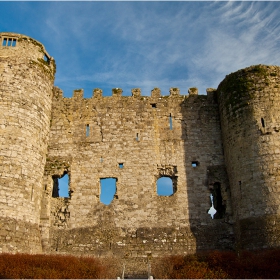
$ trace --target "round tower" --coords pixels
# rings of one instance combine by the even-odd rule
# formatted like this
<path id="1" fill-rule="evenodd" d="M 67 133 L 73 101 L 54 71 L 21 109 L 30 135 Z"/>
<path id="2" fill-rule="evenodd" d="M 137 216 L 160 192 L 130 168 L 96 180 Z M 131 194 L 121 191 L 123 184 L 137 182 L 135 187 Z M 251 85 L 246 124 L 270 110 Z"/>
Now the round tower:
<path id="1" fill-rule="evenodd" d="M 238 71 L 227 76 L 220 84 L 217 90 L 220 113 L 224 149 L 226 165 L 229 178 L 235 222 L 237 248 L 244 249 L 253 249 L 280 246 L 280 229 L 279 225 L 280 217 L 280 67 L 272 66 L 257 65 Z"/>
<path id="2" fill-rule="evenodd" d="M 50 125 L 51 105 L 55 68 L 55 62 L 49 55 L 42 44 L 31 38 L 20 34 L 10 33 L 0 33 L 0 152 L 0 222 L 1 226 L 0 241 L 0 253 L 9 251 L 37 253 L 41 252 L 41 244 L 39 227 L 40 211 L 40 204 L 42 192 L 42 180 L 47 151 L 48 137 Z"/>

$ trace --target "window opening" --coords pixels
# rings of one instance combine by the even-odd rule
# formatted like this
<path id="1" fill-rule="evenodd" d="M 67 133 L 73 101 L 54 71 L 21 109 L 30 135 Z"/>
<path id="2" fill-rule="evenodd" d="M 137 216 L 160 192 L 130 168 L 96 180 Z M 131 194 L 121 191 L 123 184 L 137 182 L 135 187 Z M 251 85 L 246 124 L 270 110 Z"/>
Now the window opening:
<path id="1" fill-rule="evenodd" d="M 59 179 L 58 178 L 59 184 L 59 197 L 69 197 L 69 178 L 68 174 L 65 174 L 64 176 Z"/>
<path id="2" fill-rule="evenodd" d="M 101 164 L 103 162 L 103 158 L 101 156 L 100 160 Z"/>
<path id="3" fill-rule="evenodd" d="M 12 46 L 13 47 L 17 46 L 16 45 L 16 39 L 13 39 Z"/>
<path id="4" fill-rule="evenodd" d="M 156 103 L 153 103 L 151 104 L 152 108 L 156 108 L 156 106 L 157 108 Z"/>
<path id="5" fill-rule="evenodd" d="M 115 196 L 116 192 L 116 185 L 117 179 L 115 178 L 101 178 L 100 181 L 100 202 L 101 202 L 106 205 L 108 205 L 111 203 Z"/>
<path id="6" fill-rule="evenodd" d="M 174 190 L 173 183 L 172 179 L 169 177 L 162 177 L 157 180 L 157 194 L 160 196 L 170 196 L 174 194 Z"/>
<path id="7" fill-rule="evenodd" d="M 34 189 L 32 185 L 31 196 L 31 201 L 34 201 L 33 197 L 34 193 Z"/>
<path id="8" fill-rule="evenodd" d="M 87 124 L 86 127 L 86 137 L 89 137 L 90 131 L 89 124 Z"/>
<path id="9" fill-rule="evenodd" d="M 139 135 L 140 134 L 136 133 L 136 141 L 139 141 Z"/>
<path id="10" fill-rule="evenodd" d="M 265 123 L 263 118 L 261 118 L 261 122 L 263 129 L 265 127 Z"/>
<path id="11" fill-rule="evenodd" d="M 2 42 L 2 46 L 6 46 L 7 44 L 7 38 L 4 38 Z"/>
<path id="12" fill-rule="evenodd" d="M 44 57 L 44 61 L 49 62 L 49 60 L 47 56 L 46 55 L 45 53 Z"/>
<path id="13" fill-rule="evenodd" d="M 198 167 L 199 163 L 198 161 L 192 161 L 191 165 L 192 163 L 192 167 L 195 167 L 193 168 Z"/>
<path id="14" fill-rule="evenodd" d="M 211 193 L 210 197 L 211 203 L 212 204 L 208 212 L 208 214 L 210 214 L 212 219 L 214 219 L 214 215 L 215 215 L 217 211 L 216 210 L 214 207 L 213 202 L 213 196 Z"/>
<path id="15" fill-rule="evenodd" d="M 119 168 L 121 168 L 121 170 L 124 166 L 124 164 L 123 163 L 119 163 Z"/>
<path id="16" fill-rule="evenodd" d="M 12 46 L 12 39 L 10 37 L 8 40 L 8 45 L 6 46 Z"/>
<path id="17" fill-rule="evenodd" d="M 58 176 L 53 176 L 53 188 L 52 197 L 69 197 L 69 176 L 66 172 L 61 178 Z"/>
<path id="18" fill-rule="evenodd" d="M 210 211 L 212 207 L 216 210 L 216 213 L 213 215 L 214 219 L 220 219 L 224 217 L 226 208 L 224 202 L 222 198 L 221 189 L 221 184 L 217 182 L 215 184 L 214 182 L 213 188 L 211 191 L 212 198 L 211 201 L 212 202 L 212 206 L 209 211 Z"/>
<path id="19" fill-rule="evenodd" d="M 170 112 L 169 121 L 169 125 L 171 131 L 172 129 L 172 116 Z"/>

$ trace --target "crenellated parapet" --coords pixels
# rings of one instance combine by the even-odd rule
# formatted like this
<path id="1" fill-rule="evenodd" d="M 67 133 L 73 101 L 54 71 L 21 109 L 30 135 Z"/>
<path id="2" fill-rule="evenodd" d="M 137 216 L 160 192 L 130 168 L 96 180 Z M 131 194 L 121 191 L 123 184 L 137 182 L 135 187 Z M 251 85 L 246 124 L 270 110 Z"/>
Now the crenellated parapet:
<path id="1" fill-rule="evenodd" d="M 187 98 L 190 96 L 198 96 L 198 88 L 188 88 L 188 95 L 181 94 L 180 89 L 172 86 L 169 90 L 169 95 L 162 95 L 161 88 L 154 88 L 149 96 L 143 95 L 140 88 L 135 88 L 131 89 L 131 96 L 123 95 L 123 90 L 120 88 L 112 88 L 112 96 L 103 96 L 103 90 L 99 88 L 94 88 L 91 98 L 84 98 L 84 89 L 77 89 L 73 90 L 73 97 L 67 97 L 68 100 L 72 98 L 76 100 L 79 99 L 104 98 L 102 97 L 111 98 L 117 98 L 121 97 L 128 98 L 130 97 L 143 99 L 144 98 L 149 98 L 156 99 L 164 97 L 165 98 Z M 63 91 L 57 87 L 54 87 L 54 98 L 63 98 Z M 211 98 L 216 93 L 216 89 L 211 88 L 206 89 L 207 96 Z M 204 94 L 201 96 L 205 96 Z"/>

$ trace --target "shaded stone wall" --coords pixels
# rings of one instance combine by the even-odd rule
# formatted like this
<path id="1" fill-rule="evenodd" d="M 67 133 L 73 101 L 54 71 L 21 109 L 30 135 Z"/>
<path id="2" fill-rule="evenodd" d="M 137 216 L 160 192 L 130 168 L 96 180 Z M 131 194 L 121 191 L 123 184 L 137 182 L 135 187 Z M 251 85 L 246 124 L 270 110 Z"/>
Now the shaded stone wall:
<path id="1" fill-rule="evenodd" d="M 42 189 L 42 181 L 47 150 L 50 121 L 52 94 L 55 66 L 53 61 L 40 43 L 26 36 L 12 33 L 0 33 L 0 151 L 0 204 L 1 220 L 0 251 L 16 251 L 41 252 L 41 247 L 39 227 Z"/>
<path id="2" fill-rule="evenodd" d="M 233 248 L 233 235 L 230 223 L 231 209 L 227 178 L 224 166 L 218 108 L 213 91 L 209 90 L 208 95 L 199 95 L 191 90 L 188 96 L 180 95 L 178 89 L 172 88 L 169 96 L 161 96 L 160 89 L 154 89 L 149 97 L 140 95 L 140 89 L 133 89 L 131 97 L 121 96 L 121 89 L 114 89 L 111 97 L 102 97 L 102 90 L 96 89 L 92 98 L 84 99 L 82 90 L 75 90 L 73 98 L 64 98 L 61 90 L 56 88 L 54 94 L 49 149 L 45 173 L 45 193 L 42 205 L 42 217 L 46 226 L 45 231 L 46 244 L 49 237 L 49 251 L 79 254 L 92 254 L 100 256 L 116 255 L 122 258 L 157 256 L 164 254 L 188 254 L 202 249 Z M 216 182 L 220 182 L 227 213 L 221 219 L 215 220 L 207 213 L 211 205 L 210 199 L 211 187 Z M 70 177 L 70 198 L 64 199 L 51 197 L 53 182 L 52 178 L 62 176 L 66 171 Z M 117 178 L 117 193 L 109 206 L 100 202 L 100 178 Z M 156 180 L 163 176 L 169 177 L 173 180 L 174 194 L 167 197 L 158 195 L 156 191 Z M 170 129 L 170 116 L 172 120 L 172 129 Z M 118 167 L 121 162 L 124 168 Z"/>
<path id="3" fill-rule="evenodd" d="M 280 97 L 280 67 L 258 65 L 241 70 L 227 76 L 223 82 L 219 85 L 218 90 L 225 156 L 232 196 L 238 241 L 241 248 L 250 248 L 275 247 L 280 246 L 279 231 L 279 216 L 280 212 L 279 189 L 280 175 L 279 171 L 280 157 L 279 145 L 280 141 L 279 129 L 280 117 L 279 111 Z"/>

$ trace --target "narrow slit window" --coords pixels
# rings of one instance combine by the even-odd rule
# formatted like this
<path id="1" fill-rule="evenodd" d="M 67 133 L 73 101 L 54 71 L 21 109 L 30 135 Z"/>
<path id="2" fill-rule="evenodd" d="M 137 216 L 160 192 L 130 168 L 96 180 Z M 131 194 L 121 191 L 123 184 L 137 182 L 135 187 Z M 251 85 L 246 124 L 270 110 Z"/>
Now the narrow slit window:
<path id="1" fill-rule="evenodd" d="M 111 203 L 115 196 L 116 192 L 116 185 L 117 179 L 115 178 L 104 178 L 100 179 L 100 202 L 101 202 L 106 205 L 108 205 Z"/>
<path id="2" fill-rule="evenodd" d="M 214 219 L 220 219 L 224 217 L 226 208 L 222 197 L 221 190 L 221 185 L 219 182 L 215 182 L 213 188 L 211 192 L 212 198 L 212 206 L 216 211 L 216 212 L 213 216 Z"/>
<path id="3" fill-rule="evenodd" d="M 263 118 L 261 118 L 261 122 L 263 129 L 265 126 L 265 122 Z"/>
<path id="4" fill-rule="evenodd" d="M 136 141 L 139 141 L 139 133 L 136 133 Z"/>
<path id="5" fill-rule="evenodd" d="M 170 196 L 174 194 L 174 190 L 173 183 L 172 179 L 169 177 L 162 177 L 157 180 L 157 194 L 160 196 Z"/>
<path id="6" fill-rule="evenodd" d="M 34 189 L 32 185 L 31 196 L 31 201 L 34 201 L 34 196 L 33 198 L 34 193 Z"/>
<path id="7" fill-rule="evenodd" d="M 169 127 L 171 131 L 173 129 L 172 122 L 172 116 L 170 112 L 169 121 Z"/>
<path id="8" fill-rule="evenodd" d="M 124 164 L 123 163 L 119 163 L 119 167 L 121 170 L 124 166 Z"/>
<path id="9" fill-rule="evenodd" d="M 90 133 L 90 128 L 88 123 L 86 126 L 86 137 L 89 137 Z"/>

